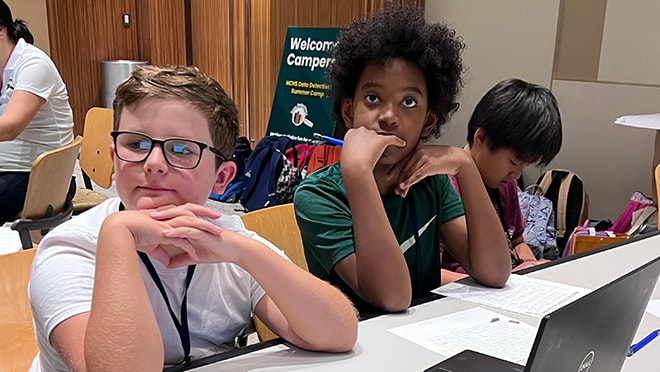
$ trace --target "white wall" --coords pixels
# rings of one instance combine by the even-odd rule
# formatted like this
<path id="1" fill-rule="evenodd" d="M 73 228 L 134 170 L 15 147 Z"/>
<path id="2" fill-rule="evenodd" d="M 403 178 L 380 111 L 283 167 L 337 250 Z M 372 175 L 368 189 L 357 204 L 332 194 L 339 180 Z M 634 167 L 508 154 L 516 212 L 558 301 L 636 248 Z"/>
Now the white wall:
<path id="1" fill-rule="evenodd" d="M 660 0 L 608 0 L 607 5 L 598 77 L 599 81 L 649 85 L 660 85 Z M 659 106 L 654 112 L 660 112 Z"/>
<path id="2" fill-rule="evenodd" d="M 553 80 L 553 63 L 559 22 L 560 0 L 430 0 L 425 3 L 428 19 L 445 20 L 454 27 L 467 43 L 464 59 L 468 72 L 460 109 L 451 122 L 447 132 L 438 142 L 462 146 L 465 142 L 466 125 L 473 107 L 484 92 L 502 78 L 517 77 L 549 87 L 557 97 L 562 115 L 564 139 L 562 150 L 548 168 L 564 168 L 573 170 L 583 178 L 590 196 L 590 219 L 618 218 L 633 191 L 641 191 L 651 197 L 654 133 L 650 130 L 626 128 L 612 124 L 616 117 L 627 114 L 660 112 L 660 24 L 657 20 L 660 10 L 660 2 L 656 0 L 607 0 L 597 80 L 592 82 Z M 529 168 L 523 176 L 527 184 L 534 181 L 541 171 Z M 594 6 L 584 3 L 579 11 L 590 12 L 585 7 Z"/>
<path id="3" fill-rule="evenodd" d="M 46 8 L 46 4 L 45 0 L 5 0 L 6 4 L 10 7 L 14 18 L 23 19 L 27 24 L 35 39 L 35 45 L 50 55 L 50 48 L 48 32 Z"/>
<path id="4" fill-rule="evenodd" d="M 645 113 L 660 109 L 660 87 L 649 87 L 615 84 L 563 81 L 554 81 L 553 89 L 562 110 L 564 142 L 562 150 L 549 166 L 553 168 L 569 168 L 582 177 L 590 197 L 589 216 L 593 219 L 609 218 L 613 220 L 623 211 L 631 194 L 635 191 L 640 191 L 651 197 L 652 177 L 652 166 L 655 131 L 646 129 L 633 128 L 612 124 L 616 118 L 631 113 Z"/>
<path id="5" fill-rule="evenodd" d="M 559 10 L 559 0 L 428 0 L 426 6 L 427 19 L 438 21 L 443 21 L 454 27 L 459 35 L 463 37 L 466 47 L 463 58 L 466 70 L 465 79 L 465 86 L 460 100 L 461 106 L 450 122 L 442 136 L 434 142 L 462 146 L 466 143 L 467 124 L 474 107 L 483 94 L 499 81 L 509 77 L 517 77 L 541 85 L 549 87 L 552 80 L 552 71 Z M 530 167 L 525 171 L 524 180 L 535 181 L 540 171 Z"/>

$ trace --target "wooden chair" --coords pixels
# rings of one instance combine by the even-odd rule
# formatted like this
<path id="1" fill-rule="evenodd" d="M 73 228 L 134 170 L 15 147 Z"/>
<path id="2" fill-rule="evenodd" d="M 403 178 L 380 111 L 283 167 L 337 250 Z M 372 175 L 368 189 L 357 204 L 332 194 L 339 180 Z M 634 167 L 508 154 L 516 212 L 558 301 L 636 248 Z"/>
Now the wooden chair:
<path id="1" fill-rule="evenodd" d="M 33 328 L 31 312 L 27 292 L 27 287 L 29 279 L 31 265 L 36 249 L 28 249 L 5 255 L 0 255 L 0 369 L 7 372 L 20 371 L 27 371 L 38 350 Z"/>
<path id="2" fill-rule="evenodd" d="M 293 204 L 292 203 L 265 208 L 244 214 L 240 216 L 247 229 L 255 232 L 284 251 L 293 263 L 308 271 L 308 267 L 305 258 L 301 235 L 295 216 Z M 254 318 L 256 330 L 260 341 L 265 341 L 279 337 L 269 329 L 255 316 Z"/>
<path id="3" fill-rule="evenodd" d="M 655 180 L 656 198 L 655 202 L 656 206 L 660 209 L 660 164 L 658 164 L 655 168 Z M 660 222 L 658 224 L 658 229 L 660 229 Z M 658 221 L 660 221 L 660 218 L 659 216 Z"/>
<path id="4" fill-rule="evenodd" d="M 20 214 L 20 218 L 11 224 L 11 228 L 19 232 L 23 249 L 27 249 L 33 247 L 33 242 L 38 243 L 49 230 L 70 218 L 73 211 L 71 201 L 68 197 L 74 166 L 83 140 L 81 136 L 77 136 L 72 143 L 57 149 L 45 152 L 34 161 L 31 170 L 24 207 Z"/>
<path id="5" fill-rule="evenodd" d="M 93 190 L 92 180 L 97 185 L 106 189 L 110 187 L 112 182 L 111 178 L 113 169 L 113 165 L 110 154 L 110 146 L 112 142 L 110 133 L 113 129 L 113 110 L 108 108 L 92 107 L 86 114 L 83 134 L 84 138 L 79 158 L 79 161 L 85 185 L 85 188 L 78 188 L 75 196 L 73 200 L 74 209 L 74 213 L 78 214 L 99 204 L 106 200 L 106 196 Z"/>

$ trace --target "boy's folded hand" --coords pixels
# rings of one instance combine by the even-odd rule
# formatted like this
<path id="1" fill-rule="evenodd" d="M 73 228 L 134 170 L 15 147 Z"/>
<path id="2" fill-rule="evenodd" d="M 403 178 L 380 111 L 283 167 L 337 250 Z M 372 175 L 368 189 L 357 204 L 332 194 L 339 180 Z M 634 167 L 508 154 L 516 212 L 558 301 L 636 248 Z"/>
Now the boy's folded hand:
<path id="1" fill-rule="evenodd" d="M 395 193 L 402 197 L 406 196 L 410 187 L 427 177 L 439 174 L 455 175 L 459 172 L 460 168 L 461 157 L 466 159 L 466 155 L 462 149 L 453 146 L 435 145 L 426 145 L 424 146 L 418 146 L 407 161 L 401 163 L 392 168 L 388 174 L 388 178 L 397 177 L 398 181 L 395 189 Z"/>
<path id="2" fill-rule="evenodd" d="M 362 126 L 348 130 L 345 136 L 340 159 L 342 170 L 347 169 L 362 171 L 372 171 L 388 146 L 405 147 L 406 143 L 403 139 L 393 135 L 380 134 L 373 130 Z"/>

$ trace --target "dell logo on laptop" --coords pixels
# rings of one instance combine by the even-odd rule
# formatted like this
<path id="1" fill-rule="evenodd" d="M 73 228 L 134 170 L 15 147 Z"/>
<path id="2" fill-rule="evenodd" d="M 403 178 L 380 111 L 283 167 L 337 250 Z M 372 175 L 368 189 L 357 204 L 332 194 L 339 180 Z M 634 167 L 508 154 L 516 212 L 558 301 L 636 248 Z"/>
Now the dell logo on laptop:
<path id="1" fill-rule="evenodd" d="M 594 351 L 590 351 L 583 359 L 577 371 L 578 372 L 587 372 L 590 368 L 594 360 L 595 355 Z"/>

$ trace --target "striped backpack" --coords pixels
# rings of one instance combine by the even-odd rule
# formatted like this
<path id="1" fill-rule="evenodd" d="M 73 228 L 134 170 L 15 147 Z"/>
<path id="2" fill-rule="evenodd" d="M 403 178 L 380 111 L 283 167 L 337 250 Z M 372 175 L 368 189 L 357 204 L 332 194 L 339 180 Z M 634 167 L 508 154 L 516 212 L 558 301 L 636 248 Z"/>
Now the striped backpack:
<path id="1" fill-rule="evenodd" d="M 540 191 L 544 196 L 552 201 L 555 214 L 555 226 L 557 234 L 557 245 L 561 255 L 571 234 L 576 227 L 583 225 L 588 218 L 588 207 L 589 201 L 585 186 L 581 178 L 573 172 L 568 170 L 553 169 L 547 171 L 540 176 L 537 181 Z"/>

